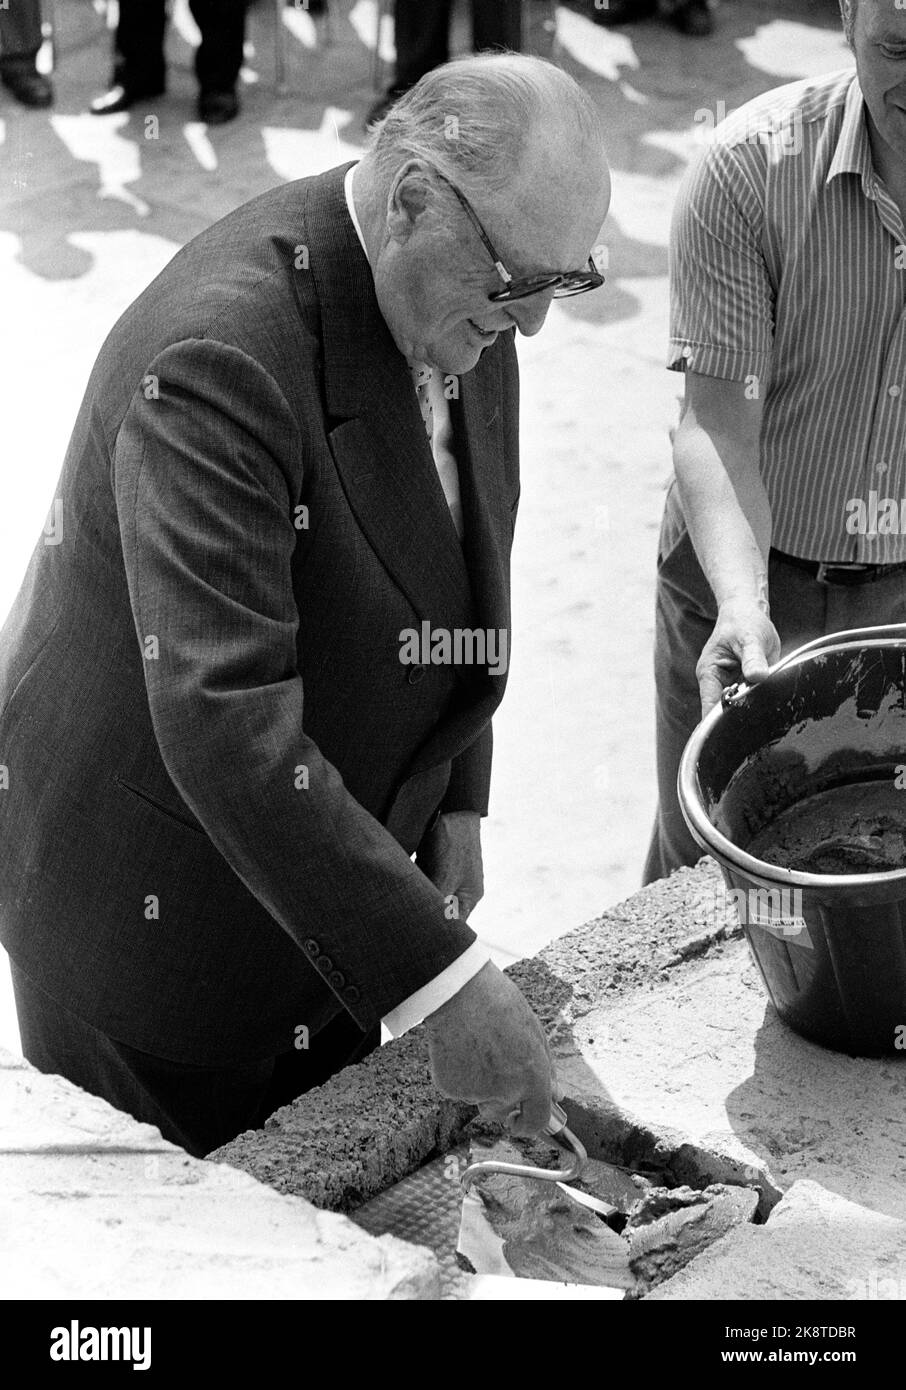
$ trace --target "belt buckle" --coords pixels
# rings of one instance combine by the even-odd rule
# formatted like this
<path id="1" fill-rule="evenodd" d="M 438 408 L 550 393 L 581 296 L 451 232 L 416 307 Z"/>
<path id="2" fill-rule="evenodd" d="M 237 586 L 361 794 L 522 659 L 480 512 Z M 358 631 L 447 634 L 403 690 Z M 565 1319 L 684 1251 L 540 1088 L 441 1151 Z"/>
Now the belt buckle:
<path id="1" fill-rule="evenodd" d="M 876 566 L 870 564 L 839 562 L 819 562 L 816 574 L 816 581 L 823 584 L 846 583 L 856 584 L 860 582 L 859 576 L 864 574 L 868 579 L 867 572 L 876 570 Z M 832 570 L 854 576 L 850 579 L 835 580 L 827 577 Z"/>

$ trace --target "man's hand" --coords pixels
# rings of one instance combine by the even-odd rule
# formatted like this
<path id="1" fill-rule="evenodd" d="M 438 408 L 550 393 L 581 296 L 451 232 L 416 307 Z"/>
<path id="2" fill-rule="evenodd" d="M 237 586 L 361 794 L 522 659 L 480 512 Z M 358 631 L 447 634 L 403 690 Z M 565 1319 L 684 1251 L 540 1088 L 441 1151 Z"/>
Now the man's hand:
<path id="1" fill-rule="evenodd" d="M 699 684 L 703 718 L 720 699 L 724 688 L 741 678 L 753 684 L 767 676 L 769 666 L 778 660 L 780 653 L 780 638 L 761 603 L 754 599 L 726 601 L 719 609 L 717 622 L 696 666 L 696 674 Z"/>
<path id="2" fill-rule="evenodd" d="M 490 961 L 455 995 L 424 1021 L 428 1031 L 431 1068 L 436 1087 L 447 1097 L 476 1104 L 483 1118 L 504 1122 L 517 1111 L 507 1126 L 513 1134 L 529 1136 L 537 1133 L 549 1122 L 555 1081 L 547 1044 L 541 1025 L 519 989 Z"/>
<path id="3" fill-rule="evenodd" d="M 418 849 L 416 863 L 446 898 L 455 897 L 457 919 L 465 921 L 483 896 L 483 876 L 480 840 L 480 817 L 477 812 L 464 811 L 442 814 L 434 828 L 423 840 Z"/>

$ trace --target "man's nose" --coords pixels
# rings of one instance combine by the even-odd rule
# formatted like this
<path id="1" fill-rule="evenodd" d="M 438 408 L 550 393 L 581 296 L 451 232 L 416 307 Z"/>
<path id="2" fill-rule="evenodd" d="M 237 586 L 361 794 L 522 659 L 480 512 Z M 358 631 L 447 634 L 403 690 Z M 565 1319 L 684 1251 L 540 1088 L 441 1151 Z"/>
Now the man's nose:
<path id="1" fill-rule="evenodd" d="M 552 290 L 511 302 L 507 309 L 520 332 L 526 336 L 532 336 L 538 333 L 543 325 L 553 298 Z"/>

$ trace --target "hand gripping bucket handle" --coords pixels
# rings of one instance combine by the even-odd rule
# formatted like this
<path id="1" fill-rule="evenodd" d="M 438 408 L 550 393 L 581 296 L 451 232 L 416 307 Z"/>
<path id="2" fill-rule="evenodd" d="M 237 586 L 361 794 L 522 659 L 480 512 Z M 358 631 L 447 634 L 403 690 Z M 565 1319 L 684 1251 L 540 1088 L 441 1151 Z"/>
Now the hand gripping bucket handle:
<path id="1" fill-rule="evenodd" d="M 769 669 L 769 678 L 804 657 L 813 655 L 820 651 L 868 641 L 883 641 L 906 642 L 906 624 L 890 624 L 849 630 L 824 635 L 802 645 L 782 658 Z M 721 704 L 725 708 L 753 688 L 743 680 L 724 688 Z"/>

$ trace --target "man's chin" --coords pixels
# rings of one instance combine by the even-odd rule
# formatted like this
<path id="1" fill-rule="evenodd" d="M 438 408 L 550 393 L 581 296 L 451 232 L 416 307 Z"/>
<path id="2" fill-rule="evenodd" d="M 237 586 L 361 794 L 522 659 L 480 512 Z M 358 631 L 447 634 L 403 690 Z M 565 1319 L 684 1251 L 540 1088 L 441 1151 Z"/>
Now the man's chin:
<path id="1" fill-rule="evenodd" d="M 430 364 L 437 370 L 446 375 L 461 376 L 472 370 L 477 364 L 484 348 L 470 346 L 461 347 L 455 351 L 447 350 L 440 350 L 432 354 Z"/>

